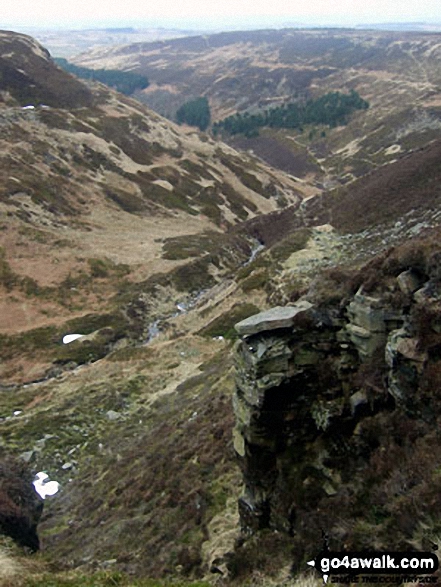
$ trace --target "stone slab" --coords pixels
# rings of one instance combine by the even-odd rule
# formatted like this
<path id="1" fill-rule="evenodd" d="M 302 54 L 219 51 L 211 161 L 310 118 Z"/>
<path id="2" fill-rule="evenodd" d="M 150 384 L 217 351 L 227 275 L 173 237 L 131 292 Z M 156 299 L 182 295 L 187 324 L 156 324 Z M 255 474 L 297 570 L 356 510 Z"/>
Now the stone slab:
<path id="1" fill-rule="evenodd" d="M 278 306 L 250 317 L 236 324 L 235 328 L 238 333 L 243 336 L 247 336 L 257 334 L 264 331 L 268 331 L 283 328 L 290 328 L 294 323 L 294 319 L 298 314 L 311 308 L 312 304 L 306 301 L 302 301 L 292 306 Z"/>

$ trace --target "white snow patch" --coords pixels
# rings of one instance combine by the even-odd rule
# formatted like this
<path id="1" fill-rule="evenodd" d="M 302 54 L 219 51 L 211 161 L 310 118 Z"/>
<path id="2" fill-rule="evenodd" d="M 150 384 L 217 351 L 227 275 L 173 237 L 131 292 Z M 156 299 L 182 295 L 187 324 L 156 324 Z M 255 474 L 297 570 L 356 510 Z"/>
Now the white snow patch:
<path id="1" fill-rule="evenodd" d="M 56 494 L 59 490 L 60 484 L 55 481 L 49 481 L 49 477 L 46 473 L 40 472 L 36 474 L 33 484 L 37 493 L 44 499 L 48 496 L 52 496 Z"/>
<path id="2" fill-rule="evenodd" d="M 68 334 L 63 337 L 63 344 L 68 344 L 84 336 L 85 335 L 79 334 Z"/>

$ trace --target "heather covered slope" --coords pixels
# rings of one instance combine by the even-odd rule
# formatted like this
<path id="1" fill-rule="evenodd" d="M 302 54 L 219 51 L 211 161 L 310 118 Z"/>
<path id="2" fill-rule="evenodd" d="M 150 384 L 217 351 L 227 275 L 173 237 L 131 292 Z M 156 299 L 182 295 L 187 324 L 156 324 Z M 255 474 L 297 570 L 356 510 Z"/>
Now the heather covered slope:
<path id="1" fill-rule="evenodd" d="M 48 51 L 30 37 L 22 34 L 0 31 L 0 39 L 1 55 L 0 59 L 1 85 L 0 102 L 6 102 L 11 98 L 23 106 L 31 104 L 44 104 L 54 107 L 81 107 L 91 106 L 93 102 L 92 92 L 77 80 L 65 74 L 62 70 L 53 67 Z"/>
<path id="2" fill-rule="evenodd" d="M 430 218 L 431 214 L 435 217 L 439 210 L 441 201 L 441 168 L 440 164 L 441 150 L 441 140 L 437 139 L 425 147 L 409 155 L 401 157 L 393 163 L 369 174 L 353 184 L 326 193 L 310 202 L 307 206 L 310 214 L 316 213 L 313 222 L 323 223 L 330 222 L 336 229 L 346 232 L 355 232 L 396 221 L 403 216 L 425 214 Z"/>

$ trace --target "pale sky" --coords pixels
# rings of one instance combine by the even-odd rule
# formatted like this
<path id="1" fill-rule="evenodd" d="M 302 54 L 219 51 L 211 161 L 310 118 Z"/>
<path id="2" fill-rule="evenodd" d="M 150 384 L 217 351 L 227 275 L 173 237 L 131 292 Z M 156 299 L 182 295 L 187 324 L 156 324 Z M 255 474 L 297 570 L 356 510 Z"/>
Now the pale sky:
<path id="1" fill-rule="evenodd" d="M 218 22 L 222 25 L 239 23 L 251 19 L 255 19 L 264 24 L 266 19 L 270 20 L 324 24 L 354 25 L 367 23 L 441 21 L 441 0 L 205 0 L 161 0 L 157 1 L 147 0 L 53 0 L 11 0 L 3 5 L 0 14 L 0 28 L 9 28 L 14 25 L 30 27 L 53 26 L 81 27 L 142 25 L 148 27 L 157 24 L 165 25 L 169 24 L 185 26 L 199 21 L 200 26 L 206 24 L 212 26 Z"/>

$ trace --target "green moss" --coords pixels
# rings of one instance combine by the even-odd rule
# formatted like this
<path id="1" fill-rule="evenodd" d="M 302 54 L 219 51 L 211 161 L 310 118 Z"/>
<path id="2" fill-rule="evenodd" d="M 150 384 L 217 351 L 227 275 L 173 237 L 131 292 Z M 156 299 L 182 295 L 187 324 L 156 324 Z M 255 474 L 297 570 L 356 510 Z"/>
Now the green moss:
<path id="1" fill-rule="evenodd" d="M 8 360 L 18 355 L 45 355 L 48 361 L 74 361 L 78 363 L 82 363 L 102 357 L 108 352 L 110 344 L 123 336 L 128 330 L 127 320 L 119 312 L 99 315 L 91 314 L 71 320 L 59 327 L 51 326 L 30 330 L 14 336 L 8 335 L 0 335 L 0 358 Z M 61 338 L 67 332 L 77 332 L 87 335 L 97 330 L 104 330 L 92 341 L 76 341 L 68 345 L 61 345 Z"/>
<path id="2" fill-rule="evenodd" d="M 4 335 L 0 335 L 0 357 L 4 359 L 9 359 L 19 354 L 24 353 L 29 354 L 38 351 L 42 351 L 53 348 L 59 343 L 59 333 L 56 327 L 51 326 L 35 329 L 21 333 L 15 336 Z"/>
<path id="3" fill-rule="evenodd" d="M 184 169 L 192 175 L 196 177 L 199 176 L 202 178 L 209 180 L 213 180 L 214 178 L 213 176 L 206 168 L 199 164 L 191 161 L 189 159 L 185 159 L 179 162 L 180 167 Z"/>
<path id="4" fill-rule="evenodd" d="M 50 128 L 54 128 L 59 129 L 70 131 L 72 130 L 72 123 L 73 117 L 67 115 L 66 111 L 63 111 L 51 108 L 52 109 L 40 109 L 39 114 L 40 120 L 46 125 Z"/>
<path id="5" fill-rule="evenodd" d="M 198 257 L 205 254 L 219 254 L 220 248 L 228 242 L 228 238 L 222 233 L 218 233 L 210 231 L 201 234 L 181 236 L 165 239 L 163 246 L 163 259 L 176 260 L 186 259 L 192 257 Z"/>
<path id="6" fill-rule="evenodd" d="M 89 314 L 66 322 L 63 328 L 72 331 L 77 331 L 83 334 L 89 334 L 97 330 L 109 327 L 118 332 L 123 332 L 127 325 L 126 320 L 122 314 L 117 311 L 113 313 L 97 314 Z"/>
<path id="7" fill-rule="evenodd" d="M 216 205 L 212 203 L 202 204 L 200 211 L 201 213 L 211 219 L 216 226 L 221 226 L 223 217 L 221 209 Z"/>
<path id="8" fill-rule="evenodd" d="M 125 275 L 130 272 L 129 266 L 125 264 L 114 264 L 111 260 L 107 259 L 89 258 L 88 262 L 90 269 L 91 276 L 95 278 L 103 278 L 111 276 L 112 274 L 121 277 Z"/>
<path id="9" fill-rule="evenodd" d="M 65 192 L 64 179 L 55 175 L 51 175 L 48 182 L 36 174 L 29 188 L 29 191 L 31 198 L 34 203 L 42 206 L 53 213 L 61 213 L 69 215 L 73 215 L 77 212 L 64 194 Z"/>
<path id="10" fill-rule="evenodd" d="M 200 208 L 200 212 L 208 217 L 218 226 L 222 223 L 223 215 L 220 205 L 224 204 L 224 198 L 220 195 L 218 187 L 208 187 L 200 189 L 198 193 L 195 197 L 195 202 Z"/>
<path id="11" fill-rule="evenodd" d="M 12 270 L 6 258 L 4 249 L 0 246 L 0 286 L 2 286 L 9 292 L 15 288 L 19 289 L 29 296 L 44 297 L 52 297 L 54 288 L 39 286 L 37 282 L 32 278 L 25 276 L 26 277 L 21 277 Z"/>
<path id="12" fill-rule="evenodd" d="M 103 277 L 108 277 L 109 272 L 107 264 L 104 260 L 100 259 L 96 259 L 92 258 L 93 259 L 88 259 L 88 263 L 90 267 L 91 275 L 98 278 Z"/>
<path id="13" fill-rule="evenodd" d="M 90 274 L 80 270 L 75 276 L 70 274 L 57 286 L 42 286 L 34 279 L 28 276 L 22 277 L 15 273 L 11 268 L 5 257 L 4 253 L 0 246 L 0 283 L 8 292 L 15 288 L 20 290 L 30 297 L 42 298 L 57 302 L 64 306 L 68 306 L 71 300 L 73 289 L 87 288 L 97 278 L 105 278 L 112 281 L 121 288 L 125 284 L 123 279 L 130 271 L 129 265 L 124 264 L 115 264 L 111 260 L 94 258 L 88 259 L 88 263 L 90 270 Z M 54 246 L 70 246 L 70 242 L 65 240 L 54 242 Z"/>
<path id="14" fill-rule="evenodd" d="M 184 192 L 175 190 L 171 191 L 159 185 L 152 182 L 150 182 L 146 185 L 142 186 L 144 197 L 167 208 L 175 210 L 175 209 L 179 209 L 194 215 L 198 215 L 198 211 L 191 207 L 187 199 L 187 195 Z"/>
<path id="15" fill-rule="evenodd" d="M 221 190 L 227 199 L 229 205 L 231 210 L 240 220 L 244 220 L 248 218 L 249 214 L 248 209 L 253 211 L 257 211 L 257 206 L 245 198 L 240 194 L 234 190 L 230 184 L 224 182 L 221 186 Z"/>
<path id="16" fill-rule="evenodd" d="M 252 262 L 247 264 L 242 267 L 237 271 L 236 276 L 237 281 L 241 281 L 251 275 L 256 269 L 261 268 L 267 268 L 273 265 L 270 258 L 265 255 L 258 255 Z"/>
<path id="17" fill-rule="evenodd" d="M 29 226 L 23 226 L 19 228 L 18 233 L 22 236 L 26 237 L 26 240 L 34 241 L 40 243 L 48 243 L 52 240 L 50 235 L 48 233 L 38 229 L 33 228 Z"/>
<path id="18" fill-rule="evenodd" d="M 20 280 L 20 286 L 21 288 L 27 296 L 39 297 L 43 297 L 50 298 L 53 288 L 40 286 L 33 278 L 25 277 Z"/>
<path id="19" fill-rule="evenodd" d="M 149 165 L 153 163 L 156 156 L 165 151 L 160 145 L 148 142 L 136 135 L 131 129 L 131 122 L 129 118 L 103 117 L 101 112 L 99 117 L 87 121 L 95 125 L 107 142 L 112 142 L 131 159 L 136 163 L 143 165 Z"/>
<path id="20" fill-rule="evenodd" d="M 109 349 L 108 344 L 112 341 L 113 336 L 98 335 L 94 340 L 87 340 L 79 339 L 67 345 L 60 346 L 56 353 L 55 357 L 57 362 L 68 362 L 72 361 L 78 364 L 82 364 L 98 360 L 106 355 Z"/>
<path id="21" fill-rule="evenodd" d="M 266 197 L 265 190 L 262 183 L 256 176 L 244 170 L 245 165 L 243 161 L 237 160 L 237 162 L 233 161 L 231 158 L 221 157 L 222 164 L 229 168 L 240 180 L 242 184 L 253 191 Z"/>

